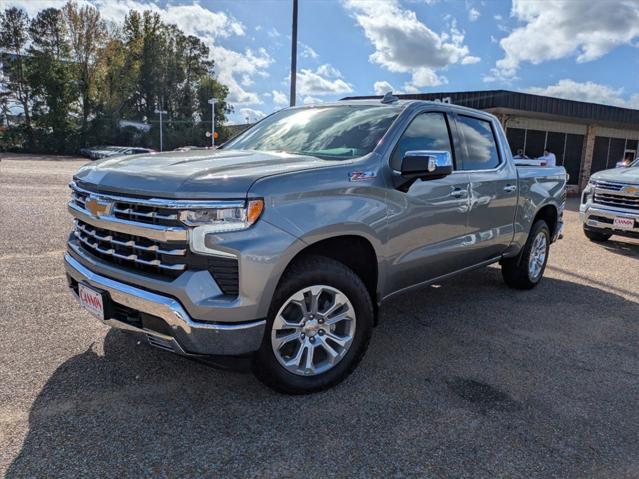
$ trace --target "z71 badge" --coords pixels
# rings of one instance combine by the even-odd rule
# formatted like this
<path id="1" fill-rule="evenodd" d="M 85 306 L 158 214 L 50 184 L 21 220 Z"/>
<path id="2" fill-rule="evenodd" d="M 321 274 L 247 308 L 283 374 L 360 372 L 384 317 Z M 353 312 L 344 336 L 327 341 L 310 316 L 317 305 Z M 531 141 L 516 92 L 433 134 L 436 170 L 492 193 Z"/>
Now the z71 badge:
<path id="1" fill-rule="evenodd" d="M 376 178 L 376 173 L 373 171 L 357 171 L 355 172 L 350 172 L 349 175 L 349 180 L 353 182 L 358 181 L 372 180 L 372 179 Z"/>

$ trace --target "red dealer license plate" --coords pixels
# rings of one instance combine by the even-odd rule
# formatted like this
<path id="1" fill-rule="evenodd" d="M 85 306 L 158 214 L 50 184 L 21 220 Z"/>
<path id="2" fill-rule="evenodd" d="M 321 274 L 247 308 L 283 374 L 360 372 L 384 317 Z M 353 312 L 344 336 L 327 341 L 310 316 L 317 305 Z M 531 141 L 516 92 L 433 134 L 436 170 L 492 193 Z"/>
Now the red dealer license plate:
<path id="1" fill-rule="evenodd" d="M 103 294 L 79 282 L 79 289 L 78 291 L 80 303 L 84 308 L 92 314 L 100 319 L 104 319 L 104 307 Z"/>
<path id="2" fill-rule="evenodd" d="M 629 218 L 615 217 L 613 223 L 613 228 L 621 230 L 632 230 L 634 227 L 634 219 Z"/>

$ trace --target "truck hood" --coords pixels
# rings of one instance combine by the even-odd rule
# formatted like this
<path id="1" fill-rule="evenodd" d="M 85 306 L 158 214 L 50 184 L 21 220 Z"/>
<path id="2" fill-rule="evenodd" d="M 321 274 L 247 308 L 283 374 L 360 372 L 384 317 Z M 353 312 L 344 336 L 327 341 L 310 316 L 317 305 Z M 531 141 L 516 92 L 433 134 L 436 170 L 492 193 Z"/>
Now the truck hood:
<path id="1" fill-rule="evenodd" d="M 628 168 L 617 168 L 600 171 L 591 176 L 591 180 L 597 180 L 627 183 L 639 184 L 639 167 L 630 167 Z"/>
<path id="2" fill-rule="evenodd" d="M 77 172 L 73 179 L 83 187 L 96 192 L 126 194 L 148 197 L 193 199 L 200 198 L 213 199 L 236 198 L 245 197 L 252 183 L 262 177 L 302 170 L 331 166 L 342 162 L 338 160 L 325 160 L 314 157 L 284 153 L 237 150 L 193 150 L 185 152 L 176 152 L 157 154 L 147 154 L 110 158 L 86 165 Z"/>

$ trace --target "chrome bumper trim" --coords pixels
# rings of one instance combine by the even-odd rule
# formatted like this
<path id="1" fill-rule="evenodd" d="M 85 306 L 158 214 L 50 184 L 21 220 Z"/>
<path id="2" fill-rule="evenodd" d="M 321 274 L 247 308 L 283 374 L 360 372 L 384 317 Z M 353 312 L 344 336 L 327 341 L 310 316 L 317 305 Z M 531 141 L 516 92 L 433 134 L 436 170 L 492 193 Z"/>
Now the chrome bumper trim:
<path id="1" fill-rule="evenodd" d="M 225 323 L 205 323 L 192 320 L 192 319 L 177 300 L 128 285 L 94 273 L 80 263 L 66 252 L 64 257 L 67 274 L 77 281 L 86 283 L 100 290 L 107 291 L 114 302 L 142 312 L 162 318 L 172 330 L 172 337 L 149 330 L 136 327 L 108 317 L 103 322 L 109 326 L 150 335 L 175 344 L 175 352 L 190 355 L 235 355 L 253 352 L 260 347 L 266 324 L 264 319 L 241 324 Z"/>
<path id="2" fill-rule="evenodd" d="M 630 212 L 629 210 L 610 208 L 603 209 L 596 206 L 582 206 L 580 209 L 580 218 L 584 226 L 603 229 L 609 229 L 613 231 L 619 231 L 620 233 L 627 232 L 639 233 L 639 211 Z M 612 220 L 616 217 L 621 217 L 635 220 L 635 227 L 631 230 L 618 230 L 613 228 L 611 223 L 601 222 L 591 218 L 593 216 L 598 216 Z"/>
<path id="3" fill-rule="evenodd" d="M 105 216 L 98 218 L 94 217 L 87 211 L 77 206 L 72 203 L 68 203 L 68 211 L 75 217 L 93 226 L 107 230 L 143 237 L 162 242 L 175 242 L 179 241 L 184 242 L 188 240 L 188 231 L 186 228 L 162 226 L 135 222 L 120 219 L 113 216 Z"/>

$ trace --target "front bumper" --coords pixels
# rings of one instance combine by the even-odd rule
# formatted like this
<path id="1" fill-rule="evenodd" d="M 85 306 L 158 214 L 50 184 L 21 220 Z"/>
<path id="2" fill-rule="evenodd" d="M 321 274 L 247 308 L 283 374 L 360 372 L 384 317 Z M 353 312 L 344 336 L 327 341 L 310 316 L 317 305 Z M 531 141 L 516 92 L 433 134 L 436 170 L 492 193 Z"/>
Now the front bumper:
<path id="1" fill-rule="evenodd" d="M 266 321 L 262 320 L 238 323 L 206 323 L 194 320 L 176 299 L 128 285 L 93 272 L 67 253 L 64 258 L 67 275 L 74 294 L 73 285 L 82 282 L 107 293 L 115 307 L 110 309 L 109 316 L 103 320 L 104 324 L 117 328 L 145 334 L 152 345 L 184 355 L 238 355 L 256 351 L 260 346 L 264 333 Z M 130 320 L 127 310 L 139 314 L 135 320 Z"/>
<path id="2" fill-rule="evenodd" d="M 621 208 L 614 208 L 602 206 L 591 203 L 580 204 L 580 219 L 585 229 L 602 230 L 606 230 L 606 232 L 618 235 L 633 237 L 639 237 L 639 211 L 634 211 Z M 634 219 L 635 225 L 632 230 L 621 230 L 612 228 L 615 217 Z"/>

